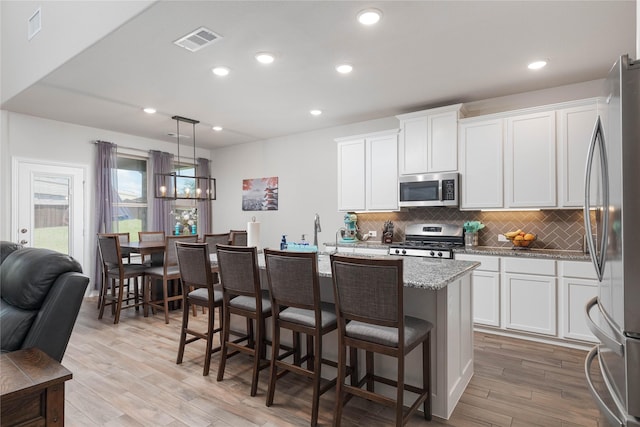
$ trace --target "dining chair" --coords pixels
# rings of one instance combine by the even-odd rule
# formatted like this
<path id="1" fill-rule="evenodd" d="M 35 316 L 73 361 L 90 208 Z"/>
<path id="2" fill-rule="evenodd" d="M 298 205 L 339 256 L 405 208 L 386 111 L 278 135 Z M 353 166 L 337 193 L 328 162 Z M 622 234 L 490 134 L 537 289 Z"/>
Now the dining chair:
<path id="1" fill-rule="evenodd" d="M 197 235 L 179 235 L 177 236 L 165 236 L 165 246 L 163 264 L 162 266 L 151 266 L 146 268 L 145 273 L 145 289 L 144 293 L 145 301 L 144 311 L 145 317 L 148 316 L 148 308 L 159 309 L 164 312 L 165 319 L 165 323 L 169 324 L 169 303 L 173 301 L 178 301 L 182 300 L 182 294 L 174 290 L 170 295 L 168 285 L 169 282 L 180 278 L 180 272 L 178 264 L 176 246 L 176 242 L 184 242 L 197 243 Z M 155 280 L 162 280 L 162 298 L 155 297 L 153 282 Z"/>
<path id="2" fill-rule="evenodd" d="M 336 385 L 336 378 L 328 381 L 321 387 L 321 373 L 322 363 L 337 367 L 336 363 L 322 358 L 322 337 L 337 328 L 337 321 L 334 304 L 321 301 L 318 271 L 318 258 L 315 252 L 292 252 L 264 249 L 267 275 L 273 315 L 272 320 L 272 353 L 270 361 L 269 383 L 266 403 L 267 407 L 273 404 L 276 385 L 276 380 L 289 371 L 311 379 L 313 388 L 311 426 L 317 426 L 320 395 Z M 294 332 L 294 346 L 293 361 L 281 358 L 280 331 L 283 327 Z M 306 355 L 300 358 L 300 333 L 307 336 Z M 307 362 L 307 368 L 303 367 L 303 362 Z"/>
<path id="3" fill-rule="evenodd" d="M 216 245 L 219 244 L 225 245 L 229 245 L 231 241 L 230 237 L 230 233 L 219 233 L 217 234 L 204 234 L 203 241 L 209 245 L 209 249 L 210 253 L 216 253 L 217 250 Z"/>
<path id="4" fill-rule="evenodd" d="M 428 321 L 404 315 L 403 298 L 403 259 L 362 258 L 332 254 L 331 259 L 332 276 L 338 326 L 338 379 L 336 389 L 336 407 L 334 413 L 334 426 L 340 426 L 346 396 L 357 396 L 395 408 L 395 426 L 403 426 L 417 409 L 423 404 L 424 419 L 431 420 L 430 347 L 432 324 Z M 365 350 L 365 375 L 354 385 L 345 384 L 347 347 Z M 405 356 L 418 345 L 422 345 L 422 385 L 418 387 L 405 383 Z M 377 375 L 374 368 L 374 353 L 396 358 L 397 379 Z M 396 388 L 396 400 L 374 392 L 376 381 Z M 404 411 L 404 390 L 418 395 L 405 415 Z M 361 387 L 366 384 L 366 390 Z"/>
<path id="5" fill-rule="evenodd" d="M 237 246 L 247 246 L 247 231 L 245 230 L 231 230 L 230 233 L 230 245 Z"/>
<path id="6" fill-rule="evenodd" d="M 139 242 L 158 241 L 165 241 L 165 233 L 162 231 L 138 231 Z M 155 256 L 160 257 L 160 255 L 153 254 L 149 256 L 152 259 L 148 260 L 146 257 L 146 255 L 142 257 L 142 263 L 146 263 L 150 261 L 154 265 L 160 265 L 163 259 L 155 259 Z"/>
<path id="7" fill-rule="evenodd" d="M 221 357 L 218 369 L 217 381 L 223 381 L 227 359 L 238 352 L 250 355 L 253 359 L 251 390 L 251 397 L 256 395 L 260 369 L 268 368 L 269 364 L 265 359 L 266 352 L 265 329 L 265 319 L 272 315 L 270 298 L 261 289 L 256 247 L 223 245 L 217 244 L 217 260 L 223 292 L 223 310 L 224 316 L 223 325 Z M 231 314 L 247 318 L 247 330 L 245 334 L 232 341 L 230 337 L 231 333 L 230 322 Z M 229 348 L 234 352 L 229 354 Z M 253 329 L 253 321 L 256 325 Z M 234 335 L 242 333 L 234 332 Z"/>
<path id="8" fill-rule="evenodd" d="M 213 348 L 213 336 L 222 330 L 223 317 L 222 310 L 223 301 L 222 290 L 220 286 L 215 286 L 209 255 L 209 246 L 205 243 L 194 243 L 176 242 L 176 248 L 182 286 L 183 315 L 178 354 L 176 363 L 181 364 L 183 360 L 185 345 L 202 339 L 206 341 L 206 346 L 203 376 L 209 375 L 211 357 L 214 353 L 220 350 L 220 346 Z M 195 306 L 207 307 L 208 319 L 206 332 L 197 331 L 189 328 L 190 308 Z M 218 307 L 219 319 L 219 326 L 215 328 L 215 311 Z M 192 337 L 187 339 L 188 334 Z"/>
<path id="9" fill-rule="evenodd" d="M 103 281 L 101 290 L 99 314 L 98 318 L 102 319 L 106 305 L 112 306 L 112 312 L 114 316 L 114 324 L 119 323 L 121 309 L 133 307 L 138 310 L 141 302 L 138 287 L 138 277 L 144 278 L 146 267 L 140 264 L 124 264 L 123 262 L 119 236 L 115 234 L 98 234 L 98 243 L 99 251 L 103 266 Z M 134 289 L 132 293 L 129 287 L 127 281 L 134 278 Z M 125 287 L 128 289 L 125 296 Z"/>
<path id="10" fill-rule="evenodd" d="M 127 231 L 122 233 L 99 233 L 99 235 L 103 235 L 112 234 L 118 236 L 120 244 L 127 243 L 130 241 L 130 235 Z M 132 253 L 130 249 L 121 247 L 122 258 L 127 260 L 127 263 L 131 264 L 131 255 Z M 100 290 L 97 301 L 97 308 L 99 309 L 102 302 L 102 291 Z M 103 285 L 106 281 L 103 268 L 103 276 L 102 283 Z"/>

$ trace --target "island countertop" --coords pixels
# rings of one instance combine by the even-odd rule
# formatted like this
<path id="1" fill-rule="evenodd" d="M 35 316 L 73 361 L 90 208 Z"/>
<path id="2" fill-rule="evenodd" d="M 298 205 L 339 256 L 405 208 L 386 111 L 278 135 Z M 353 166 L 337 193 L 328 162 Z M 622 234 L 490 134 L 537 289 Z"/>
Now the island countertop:
<path id="1" fill-rule="evenodd" d="M 438 259 L 415 257 L 402 257 L 404 266 L 404 286 L 406 287 L 437 291 L 444 288 L 449 284 L 480 266 L 479 262 L 453 260 L 447 259 Z M 318 273 L 320 277 L 332 277 L 330 259 L 330 255 L 325 253 L 318 253 Z M 266 269 L 263 253 L 258 255 L 258 264 L 261 269 Z M 215 254 L 211 254 L 211 261 L 213 266 L 217 266 L 217 258 Z M 366 256 L 369 257 L 384 257 L 399 258 L 392 256 L 381 256 Z M 354 255 L 340 254 L 340 255 L 357 257 L 362 255 Z"/>

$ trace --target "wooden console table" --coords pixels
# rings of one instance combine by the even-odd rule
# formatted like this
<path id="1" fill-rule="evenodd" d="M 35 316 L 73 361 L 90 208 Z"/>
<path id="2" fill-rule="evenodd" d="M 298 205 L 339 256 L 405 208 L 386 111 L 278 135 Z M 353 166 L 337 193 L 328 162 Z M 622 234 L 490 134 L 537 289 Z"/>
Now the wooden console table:
<path id="1" fill-rule="evenodd" d="M 8 427 L 17 425 L 26 426 L 63 426 L 65 398 L 64 393 L 65 381 L 72 379 L 72 373 L 59 363 L 37 348 L 31 348 L 3 354 L 0 357 L 0 425 Z"/>

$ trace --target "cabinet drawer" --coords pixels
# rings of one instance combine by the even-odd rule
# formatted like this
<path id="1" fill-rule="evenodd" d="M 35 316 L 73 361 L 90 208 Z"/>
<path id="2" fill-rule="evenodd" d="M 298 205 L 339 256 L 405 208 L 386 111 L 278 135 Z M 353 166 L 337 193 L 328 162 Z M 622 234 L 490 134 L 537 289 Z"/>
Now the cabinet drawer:
<path id="1" fill-rule="evenodd" d="M 455 254 L 453 258 L 457 260 L 477 262 L 481 263 L 480 267 L 477 268 L 476 271 L 489 271 L 498 272 L 500 267 L 500 257 L 478 255 L 460 254 Z"/>
<path id="2" fill-rule="evenodd" d="M 513 258 L 503 258 L 504 271 L 508 273 L 525 274 L 541 275 L 556 276 L 556 262 L 552 260 L 529 259 Z"/>
<path id="3" fill-rule="evenodd" d="M 594 268 L 592 262 L 574 261 L 564 261 L 561 263 L 562 267 L 562 273 L 561 271 L 563 277 L 570 277 L 597 280 L 597 276 Z"/>

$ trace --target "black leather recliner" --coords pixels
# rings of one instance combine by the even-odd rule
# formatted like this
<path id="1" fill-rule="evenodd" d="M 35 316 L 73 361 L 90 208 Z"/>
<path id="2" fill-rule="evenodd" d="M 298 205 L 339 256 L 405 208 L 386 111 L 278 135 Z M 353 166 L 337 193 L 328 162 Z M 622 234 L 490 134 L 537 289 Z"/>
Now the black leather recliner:
<path id="1" fill-rule="evenodd" d="M 3 353 L 36 346 L 57 361 L 61 361 L 65 351 L 82 302 L 89 278 L 82 274 L 82 269 L 79 263 L 71 257 L 48 249 L 32 248 L 22 248 L 10 242 L 0 242 L 0 349 Z"/>

